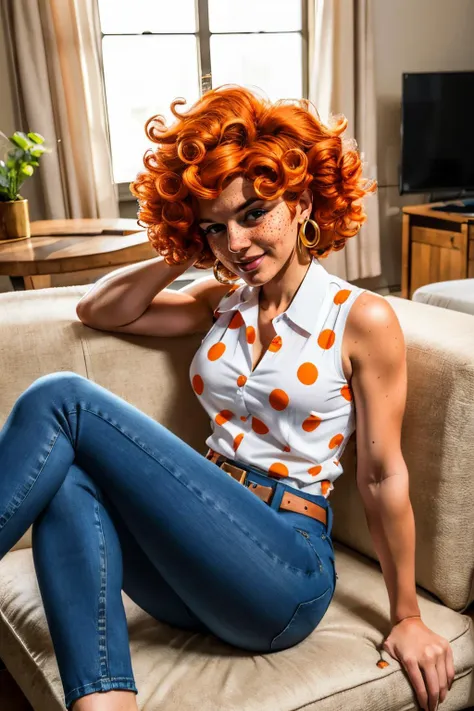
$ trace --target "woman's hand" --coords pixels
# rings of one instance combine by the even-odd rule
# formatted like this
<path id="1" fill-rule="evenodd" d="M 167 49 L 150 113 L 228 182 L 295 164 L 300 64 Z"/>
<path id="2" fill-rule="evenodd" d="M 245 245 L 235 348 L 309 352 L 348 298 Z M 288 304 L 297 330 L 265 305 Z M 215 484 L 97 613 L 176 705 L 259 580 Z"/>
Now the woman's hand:
<path id="1" fill-rule="evenodd" d="M 435 711 L 438 704 L 444 701 L 453 681 L 455 673 L 454 668 L 453 654 L 448 641 L 431 630 L 420 619 L 414 618 L 408 618 L 395 625 L 383 643 L 383 649 L 402 664 L 406 671 L 414 688 L 421 708 L 427 711 Z"/>

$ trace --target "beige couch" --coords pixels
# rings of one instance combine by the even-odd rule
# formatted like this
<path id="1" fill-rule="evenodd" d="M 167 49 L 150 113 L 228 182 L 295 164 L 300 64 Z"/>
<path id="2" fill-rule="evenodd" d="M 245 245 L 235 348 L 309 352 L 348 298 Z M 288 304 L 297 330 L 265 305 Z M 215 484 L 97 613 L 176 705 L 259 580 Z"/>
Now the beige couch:
<path id="1" fill-rule="evenodd" d="M 352 711 L 417 709 L 412 688 L 399 663 L 377 649 L 389 630 L 388 597 L 367 528 L 355 482 L 354 446 L 350 444 L 344 458 L 345 470 L 331 499 L 335 513 L 334 533 L 339 578 L 335 597 L 319 628 L 298 647 L 270 655 L 254 655 L 233 649 L 211 636 L 182 632 L 153 620 L 125 597 L 139 708 L 148 711 Z M 452 642 L 457 677 L 442 709 L 464 709 L 474 704 L 473 674 L 474 652 L 473 623 L 468 608 L 474 598 L 474 317 L 421 304 L 390 298 L 402 325 L 408 346 L 409 394 L 403 434 L 403 449 L 411 476 L 411 497 L 417 525 L 417 550 L 416 563 L 419 603 L 425 623 Z M 187 374 L 188 364 L 200 338 L 155 339 L 94 331 L 77 321 L 75 305 L 87 286 L 1 294 L 0 298 L 0 427 L 20 393 L 41 374 L 70 369 L 106 387 L 160 421 L 203 453 L 208 421 L 192 394 Z M 37 711 L 55 711 L 64 707 L 58 671 L 36 583 L 29 540 L 27 536 L 0 562 L 0 657 Z M 376 665 L 381 657 L 390 663 L 383 669 Z"/>

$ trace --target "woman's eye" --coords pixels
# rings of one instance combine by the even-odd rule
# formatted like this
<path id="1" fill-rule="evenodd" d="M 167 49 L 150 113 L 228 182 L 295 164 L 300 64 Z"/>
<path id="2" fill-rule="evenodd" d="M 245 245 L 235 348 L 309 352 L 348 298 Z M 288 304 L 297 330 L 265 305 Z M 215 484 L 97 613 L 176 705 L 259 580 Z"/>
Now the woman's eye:
<path id="1" fill-rule="evenodd" d="M 249 221 L 254 221 L 258 219 L 267 213 L 267 211 L 262 209 L 254 209 L 256 210 L 249 211 L 246 216 L 246 219 L 253 218 Z"/>
<path id="2" fill-rule="evenodd" d="M 214 224 L 216 225 L 212 225 L 203 231 L 204 236 L 215 235 L 224 228 L 223 227 L 222 225 Z"/>
<path id="3" fill-rule="evenodd" d="M 255 222 L 267 213 L 267 210 L 261 209 L 255 209 L 248 212 L 245 216 L 245 220 L 251 222 Z M 219 233 L 224 230 L 225 232 L 225 225 L 213 224 L 207 228 L 202 230 L 204 236 L 215 236 Z"/>

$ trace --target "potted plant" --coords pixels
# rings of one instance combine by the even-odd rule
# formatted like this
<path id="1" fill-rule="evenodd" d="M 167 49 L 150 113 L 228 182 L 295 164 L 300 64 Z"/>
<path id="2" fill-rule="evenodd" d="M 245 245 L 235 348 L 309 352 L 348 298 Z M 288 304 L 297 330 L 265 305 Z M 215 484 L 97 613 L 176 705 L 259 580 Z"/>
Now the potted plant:
<path id="1" fill-rule="evenodd" d="M 28 201 L 20 195 L 19 190 L 24 181 L 34 173 L 34 169 L 38 167 L 40 158 L 44 153 L 49 151 L 44 145 L 44 138 L 39 134 L 31 132 L 27 134 L 20 132 L 16 132 L 8 139 L 10 148 L 4 160 L 0 160 L 0 241 L 26 239 L 30 237 L 30 226 L 28 206 Z M 0 134 L 5 138 L 7 138 L 4 134 Z"/>

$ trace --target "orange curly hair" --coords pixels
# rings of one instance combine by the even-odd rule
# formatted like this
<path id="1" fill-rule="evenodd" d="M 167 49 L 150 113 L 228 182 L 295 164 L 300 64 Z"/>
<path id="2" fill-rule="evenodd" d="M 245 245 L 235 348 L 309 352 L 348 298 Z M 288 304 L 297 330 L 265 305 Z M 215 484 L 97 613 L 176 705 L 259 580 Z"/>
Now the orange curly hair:
<path id="1" fill-rule="evenodd" d="M 153 116 L 145 125 L 146 136 L 159 147 L 146 152 L 143 161 L 146 170 L 138 174 L 130 189 L 139 201 L 139 224 L 147 229 L 148 238 L 157 252 L 170 264 L 179 264 L 189 259 L 198 245 L 203 248 L 195 267 L 205 269 L 212 267 L 215 259 L 197 223 L 199 216 L 197 198 L 215 199 L 232 179 L 241 174 L 253 182 L 254 191 L 260 199 L 275 200 L 282 195 L 294 219 L 299 196 L 308 187 L 313 194 L 312 217 L 319 225 L 322 234 L 319 245 L 310 252 L 317 257 L 327 256 L 332 250 L 342 249 L 347 239 L 355 235 L 366 218 L 361 199 L 376 188 L 376 183 L 362 178 L 362 163 L 354 141 L 345 143 L 341 137 L 347 126 L 347 120 L 341 115 L 333 128 L 322 125 L 312 104 L 307 99 L 270 102 L 241 87 L 225 86 L 208 91 L 187 112 L 178 113 L 175 108 L 186 103 L 184 99 L 175 99 L 170 106 L 177 120 L 167 129 L 163 116 Z M 223 268 L 222 273 L 230 277 L 236 276 Z"/>

